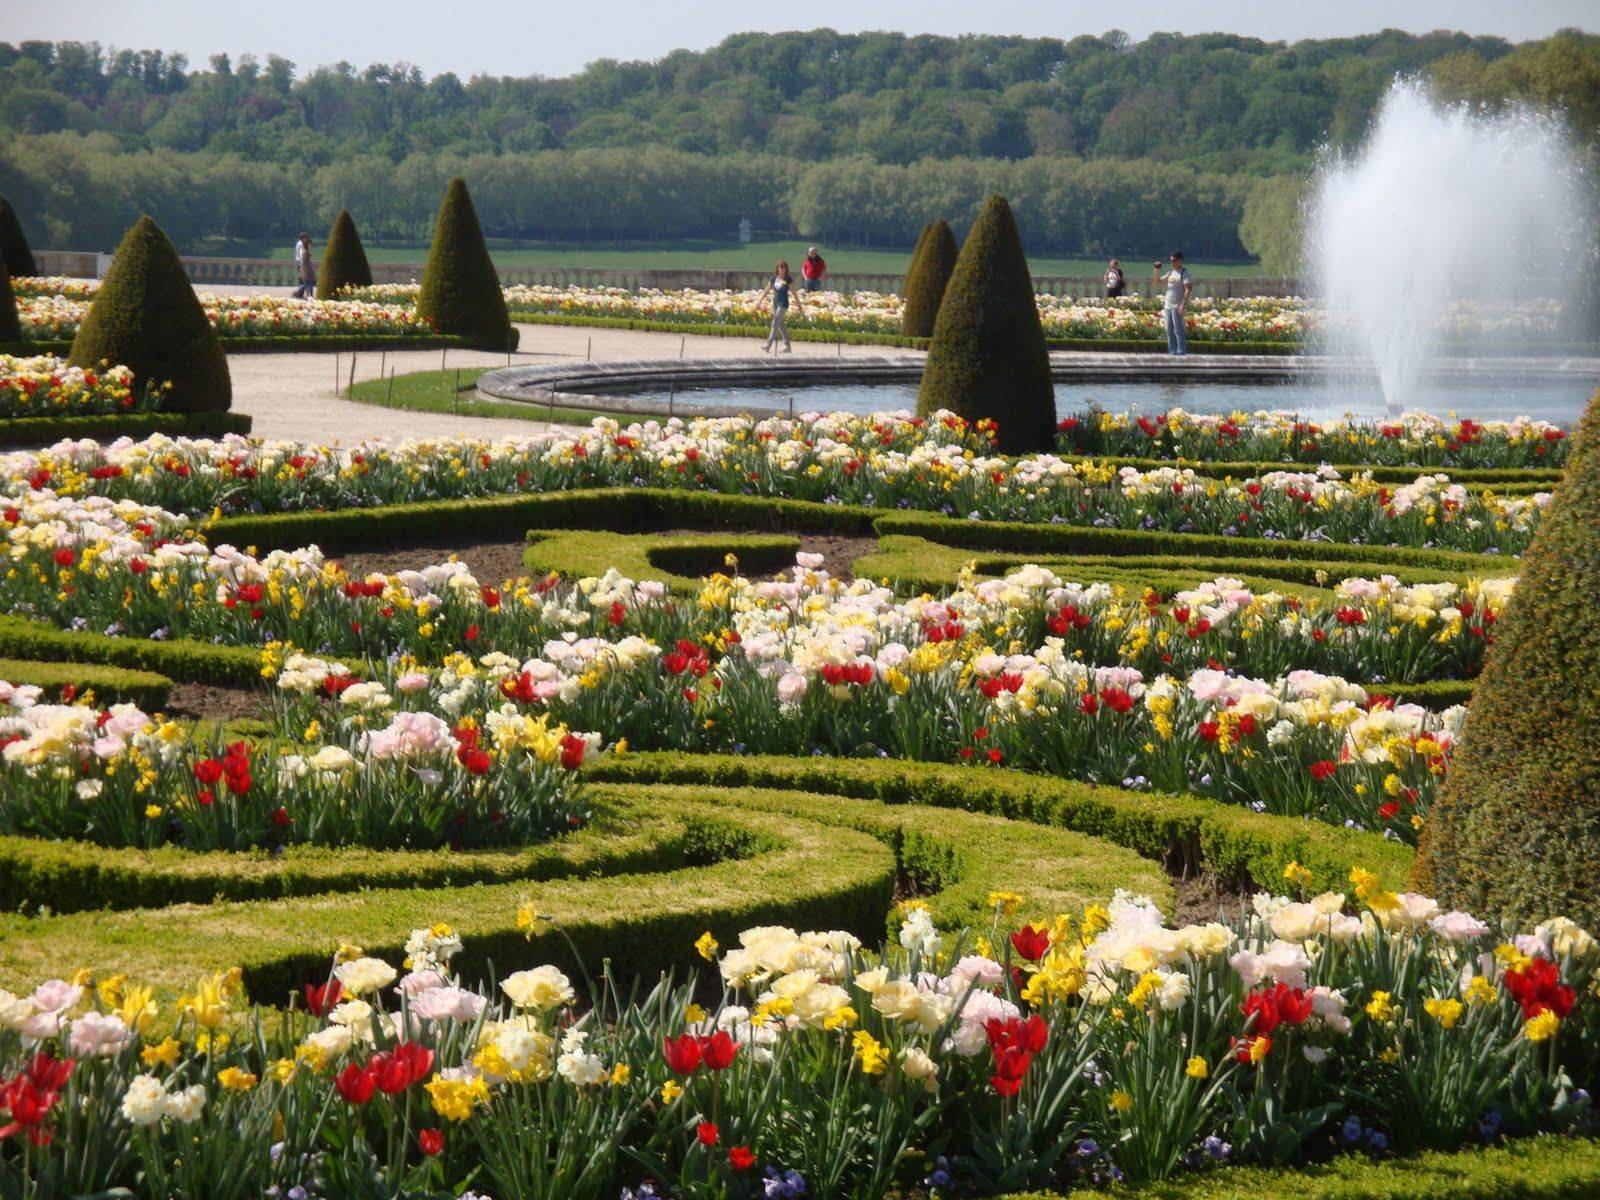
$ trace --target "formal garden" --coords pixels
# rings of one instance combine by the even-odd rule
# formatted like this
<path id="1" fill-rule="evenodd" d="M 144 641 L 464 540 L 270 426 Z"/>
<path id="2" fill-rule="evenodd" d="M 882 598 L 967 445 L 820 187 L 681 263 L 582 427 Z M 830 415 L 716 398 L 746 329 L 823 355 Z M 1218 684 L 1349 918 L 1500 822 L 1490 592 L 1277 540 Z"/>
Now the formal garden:
<path id="1" fill-rule="evenodd" d="M 1158 316 L 1139 303 L 1076 305 L 1036 296 L 1009 205 L 992 197 L 962 245 L 930 222 L 900 297 L 830 297 L 818 326 L 928 345 L 917 412 L 532 422 L 524 435 L 322 444 L 255 438 L 231 405 L 227 352 L 417 344 L 511 350 L 523 315 L 744 327 L 751 296 L 553 295 L 500 287 L 464 184 L 454 182 L 440 207 L 427 274 L 413 291 L 374 287 L 348 213 L 330 237 L 317 303 L 196 295 L 170 242 L 148 217 L 130 229 L 99 286 L 37 276 L 9 208 L 0 217 L 0 437 L 6 560 L 0 591 L 0 1189 L 5 1197 L 817 1197 L 1578 1197 L 1600 1190 L 1593 1101 L 1600 1047 L 1595 733 L 1600 726 L 1600 408 L 1577 425 L 1422 417 L 1316 423 L 1279 414 L 1056 414 L 1046 349 L 1057 339 L 1143 339 Z M 1199 309 L 1196 341 L 1293 344 L 1305 306 L 1264 300 Z"/>

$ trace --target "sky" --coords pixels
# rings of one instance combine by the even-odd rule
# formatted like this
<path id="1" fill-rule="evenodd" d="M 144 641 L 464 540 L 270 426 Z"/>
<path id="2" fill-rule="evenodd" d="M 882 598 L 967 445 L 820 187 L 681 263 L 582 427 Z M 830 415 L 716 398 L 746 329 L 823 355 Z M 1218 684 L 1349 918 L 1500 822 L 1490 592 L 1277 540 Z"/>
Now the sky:
<path id="1" fill-rule="evenodd" d="M 427 73 L 565 76 L 597 58 L 656 59 L 676 48 L 706 49 L 731 33 L 829 27 L 844 32 L 875 30 L 946 34 L 985 33 L 1069 38 L 1119 28 L 1139 40 L 1153 32 L 1229 32 L 1276 40 L 1345 36 L 1394 27 L 1417 33 L 1444 28 L 1521 40 L 1543 37 L 1566 25 L 1600 33 L 1600 0 L 1154 0 L 1123 0 L 1116 4 L 1076 0 L 812 0 L 786 4 L 699 0 L 278 0 L 270 4 L 220 0 L 0 0 L 0 40 L 81 40 L 110 46 L 181 51 L 197 66 L 217 52 L 283 55 L 304 70 L 343 59 L 361 68 L 372 62 L 414 62 Z"/>

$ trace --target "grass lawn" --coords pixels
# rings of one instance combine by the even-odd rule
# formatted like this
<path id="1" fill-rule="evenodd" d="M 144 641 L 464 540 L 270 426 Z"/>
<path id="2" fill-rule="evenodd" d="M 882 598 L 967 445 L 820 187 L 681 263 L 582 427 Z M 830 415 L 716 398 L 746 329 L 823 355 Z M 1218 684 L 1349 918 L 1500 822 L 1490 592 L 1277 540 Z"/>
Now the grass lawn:
<path id="1" fill-rule="evenodd" d="M 548 408 L 508 401 L 476 399 L 474 391 L 454 392 L 458 378 L 464 388 L 492 367 L 432 370 L 395 375 L 392 381 L 385 379 L 374 379 L 357 382 L 349 397 L 355 401 L 389 408 L 439 413 L 454 413 L 460 416 L 540 421 L 562 424 L 585 425 L 601 413 L 574 409 Z"/>
<path id="2" fill-rule="evenodd" d="M 786 258 L 796 273 L 809 243 L 796 240 L 770 240 L 741 245 L 737 241 L 685 240 L 658 242 L 544 243 L 513 248 L 503 240 L 491 239 L 491 253 L 499 268 L 545 267 L 767 270 L 780 258 Z M 836 247 L 819 246 L 833 271 L 852 273 L 901 272 L 906 268 L 910 247 L 893 249 Z M 1029 257 L 1035 274 L 1084 275 L 1098 276 L 1105 268 L 1104 260 Z M 370 261 L 386 263 L 421 263 L 427 258 L 427 245 L 378 245 L 365 245 Z M 1261 272 L 1257 263 L 1212 264 L 1190 263 L 1192 273 L 1203 278 L 1258 276 Z M 1150 262 L 1121 255 L 1122 264 L 1131 281 L 1145 282 Z M 290 245 L 261 247 L 255 252 L 278 260 L 290 257 Z M 313 247 L 319 255 L 323 246 L 318 240 Z"/>

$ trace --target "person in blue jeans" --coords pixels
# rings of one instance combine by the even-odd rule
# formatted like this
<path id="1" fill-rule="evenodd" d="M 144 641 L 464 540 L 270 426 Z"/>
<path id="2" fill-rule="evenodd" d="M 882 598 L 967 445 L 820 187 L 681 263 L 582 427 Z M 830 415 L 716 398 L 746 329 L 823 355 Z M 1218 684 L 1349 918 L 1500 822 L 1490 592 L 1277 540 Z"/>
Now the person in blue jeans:
<path id="1" fill-rule="evenodd" d="M 772 351 L 779 337 L 783 342 L 783 352 L 787 353 L 793 351 L 786 325 L 788 308 L 792 298 L 798 312 L 804 312 L 799 293 L 795 291 L 787 262 L 779 259 L 775 267 L 773 275 L 754 306 L 758 312 L 770 294 L 772 298 L 772 318 L 770 330 L 763 351 Z"/>
<path id="2" fill-rule="evenodd" d="M 1187 304 L 1192 294 L 1193 288 L 1190 274 L 1184 264 L 1184 257 L 1181 251 L 1174 251 L 1170 257 L 1170 268 L 1163 278 L 1162 272 L 1163 262 L 1157 261 L 1154 265 L 1153 285 L 1156 290 L 1165 285 L 1165 297 L 1163 315 L 1169 355 L 1185 357 L 1187 350 L 1185 321 Z"/>

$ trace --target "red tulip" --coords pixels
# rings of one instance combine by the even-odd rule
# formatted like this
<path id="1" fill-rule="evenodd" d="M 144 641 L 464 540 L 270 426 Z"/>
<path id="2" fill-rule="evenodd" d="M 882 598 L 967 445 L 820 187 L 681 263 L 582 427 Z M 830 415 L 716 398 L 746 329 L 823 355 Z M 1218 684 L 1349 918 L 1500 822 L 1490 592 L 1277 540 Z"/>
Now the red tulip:
<path id="1" fill-rule="evenodd" d="M 675 1074 L 686 1075 L 693 1073 L 700 1066 L 702 1051 L 701 1041 L 692 1035 L 685 1034 L 675 1038 L 664 1038 L 663 1043 L 663 1053 L 669 1067 Z"/>
<path id="2" fill-rule="evenodd" d="M 719 1138 L 718 1126 L 710 1122 L 702 1122 L 697 1126 L 696 1133 L 697 1138 L 702 1145 L 708 1148 L 715 1145 Z"/>
<path id="3" fill-rule="evenodd" d="M 1014 932 L 1010 936 L 1011 943 L 1017 954 L 1028 961 L 1037 961 L 1043 957 L 1050 945 L 1049 930 L 1044 927 L 1029 924 Z"/>
<path id="4" fill-rule="evenodd" d="M 720 1030 L 709 1037 L 700 1039 L 699 1046 L 701 1060 L 710 1071 L 720 1071 L 730 1066 L 737 1054 L 738 1046 L 728 1032 Z"/>
<path id="5" fill-rule="evenodd" d="M 305 985 L 305 996 L 308 1010 L 311 1014 L 320 1018 L 325 1017 L 339 1001 L 342 995 L 342 985 L 339 980 L 334 979 L 321 986 Z"/>
<path id="6" fill-rule="evenodd" d="M 435 1128 L 422 1128 L 418 1134 L 418 1142 L 421 1152 L 426 1156 L 435 1156 L 442 1152 L 444 1145 L 444 1136 L 442 1130 Z"/>
<path id="7" fill-rule="evenodd" d="M 755 1157 L 752 1151 L 747 1146 L 734 1146 L 728 1152 L 728 1161 L 733 1170 L 740 1172 L 748 1170 L 754 1163 Z"/>
<path id="8" fill-rule="evenodd" d="M 350 1062 L 335 1077 L 335 1085 L 340 1094 L 348 1103 L 358 1106 L 366 1104 L 372 1097 L 377 1087 L 378 1081 L 376 1072 Z"/>

